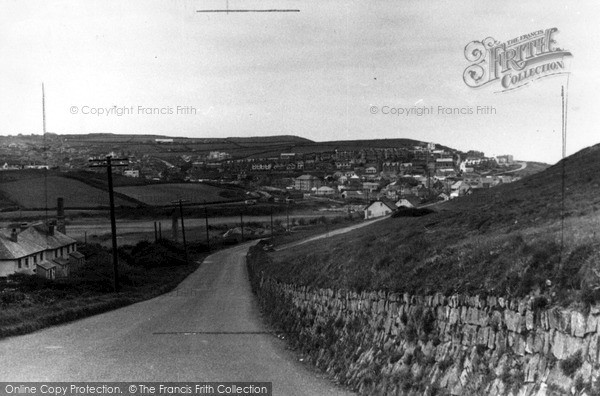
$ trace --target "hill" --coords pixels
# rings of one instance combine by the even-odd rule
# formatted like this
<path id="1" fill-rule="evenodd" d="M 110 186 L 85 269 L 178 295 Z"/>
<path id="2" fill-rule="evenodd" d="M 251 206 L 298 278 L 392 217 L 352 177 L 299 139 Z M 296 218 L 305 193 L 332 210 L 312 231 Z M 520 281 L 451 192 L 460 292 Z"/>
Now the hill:
<path id="1" fill-rule="evenodd" d="M 36 172 L 25 172 L 21 175 L 16 172 L 11 172 L 17 175 L 13 180 L 2 182 L 0 186 L 0 204 L 2 208 L 19 207 L 25 209 L 34 209 L 55 208 L 58 197 L 63 197 L 65 201 L 65 206 L 69 208 L 96 208 L 109 206 L 109 197 L 107 192 L 89 185 L 80 181 L 60 176 L 53 172 L 44 176 L 42 171 Z M 138 202 L 126 196 L 115 196 L 115 206 L 137 207 Z"/>
<path id="2" fill-rule="evenodd" d="M 600 222 L 597 211 L 600 207 L 600 144 L 575 154 L 541 172 L 518 181 L 434 206 L 436 213 L 417 218 L 401 217 L 388 219 L 348 234 L 317 241 L 273 254 L 271 261 L 264 263 L 261 269 L 282 281 L 314 286 L 361 290 L 384 290 L 424 294 L 440 291 L 445 293 L 464 292 L 518 297 L 531 293 L 540 294 L 564 303 L 579 301 L 590 302 L 600 297 L 600 243 L 596 235 Z M 562 200 L 563 180 L 565 194 Z"/>

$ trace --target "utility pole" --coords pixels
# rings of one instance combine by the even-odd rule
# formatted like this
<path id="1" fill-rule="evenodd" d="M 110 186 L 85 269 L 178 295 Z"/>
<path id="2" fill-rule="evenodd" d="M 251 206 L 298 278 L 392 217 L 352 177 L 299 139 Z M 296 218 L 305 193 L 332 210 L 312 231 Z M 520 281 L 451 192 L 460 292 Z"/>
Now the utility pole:
<path id="1" fill-rule="evenodd" d="M 172 201 L 172 203 L 178 203 L 180 212 L 182 231 L 182 236 L 184 248 L 184 252 L 186 264 L 188 263 L 188 255 L 186 239 L 184 221 L 183 211 L 183 207 L 182 205 L 183 201 L 184 200 L 180 199 L 177 201 Z"/>
<path id="2" fill-rule="evenodd" d="M 207 249 L 211 250 L 210 249 L 210 243 L 209 230 L 208 213 L 206 204 L 205 202 L 204 210 L 205 216 L 206 234 L 206 239 Z"/>
<path id="3" fill-rule="evenodd" d="M 107 155 L 106 159 L 89 159 L 90 167 L 106 167 L 107 171 L 107 175 L 109 192 L 110 214 L 111 225 L 112 243 L 113 273 L 114 271 L 114 291 L 119 292 L 118 269 L 118 258 L 117 245 L 116 224 L 114 202 L 114 194 L 112 174 L 112 168 L 120 166 L 128 166 L 128 158 L 113 158 Z"/>
<path id="4" fill-rule="evenodd" d="M 271 238 L 273 238 L 273 207 L 271 204 L 270 209 L 270 220 L 271 234 Z"/>
<path id="5" fill-rule="evenodd" d="M 286 213 L 287 223 L 287 227 L 286 231 L 289 232 L 290 230 L 289 213 L 289 202 L 286 202 Z"/>
<path id="6" fill-rule="evenodd" d="M 241 235 L 242 243 L 244 240 L 244 230 L 243 215 L 243 211 L 240 211 L 240 217 L 241 231 Z"/>

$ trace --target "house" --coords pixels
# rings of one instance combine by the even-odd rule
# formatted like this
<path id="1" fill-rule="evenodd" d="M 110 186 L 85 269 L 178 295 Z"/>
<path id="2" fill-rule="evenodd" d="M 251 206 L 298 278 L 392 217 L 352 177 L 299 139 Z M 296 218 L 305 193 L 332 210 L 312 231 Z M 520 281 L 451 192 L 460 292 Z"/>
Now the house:
<path id="1" fill-rule="evenodd" d="M 367 194 L 362 192 L 363 191 L 351 190 L 346 190 L 341 193 L 342 198 L 347 199 L 347 200 L 352 199 L 367 200 Z"/>
<path id="2" fill-rule="evenodd" d="M 450 195 L 443 192 L 438 195 L 438 199 L 439 199 L 443 201 L 448 201 L 450 199 Z"/>
<path id="3" fill-rule="evenodd" d="M 395 206 L 399 208 L 401 207 L 408 208 L 413 208 L 418 206 L 419 204 L 419 200 L 418 198 L 413 196 L 408 196 L 410 197 L 406 197 L 399 200 L 395 203 Z"/>
<path id="4" fill-rule="evenodd" d="M 139 178 L 140 176 L 140 171 L 138 170 L 124 170 L 123 173 L 124 176 L 129 177 Z"/>
<path id="5" fill-rule="evenodd" d="M 380 187 L 379 183 L 373 182 L 363 182 L 362 185 L 362 190 L 366 192 L 373 192 L 379 190 Z"/>
<path id="6" fill-rule="evenodd" d="M 386 199 L 381 199 L 370 204 L 364 211 L 365 219 L 370 219 L 385 216 L 391 213 L 397 209 L 393 203 Z"/>
<path id="7" fill-rule="evenodd" d="M 336 191 L 332 188 L 327 186 L 322 186 L 318 188 L 317 189 L 315 193 L 316 195 L 325 196 L 334 195 Z"/>
<path id="8" fill-rule="evenodd" d="M 63 276 L 68 276 L 72 268 L 82 264 L 84 259 L 82 254 L 76 251 L 76 240 L 56 230 L 54 225 L 45 225 L 41 223 L 29 226 L 25 225 L 19 229 L 14 228 L 10 231 L 6 230 L 0 231 L 0 278 L 16 273 L 35 274 L 50 279 Z"/>
<path id="9" fill-rule="evenodd" d="M 308 175 L 304 175 L 297 177 L 294 181 L 294 188 L 298 190 L 305 191 L 309 191 L 313 189 L 313 188 L 317 188 L 321 187 L 322 183 L 320 179 L 314 176 L 306 174 Z"/>

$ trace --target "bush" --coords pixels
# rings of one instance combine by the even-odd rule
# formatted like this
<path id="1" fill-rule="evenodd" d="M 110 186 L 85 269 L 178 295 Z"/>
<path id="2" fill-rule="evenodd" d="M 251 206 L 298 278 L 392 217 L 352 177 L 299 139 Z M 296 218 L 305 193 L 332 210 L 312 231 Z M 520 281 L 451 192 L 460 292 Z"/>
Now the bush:
<path id="1" fill-rule="evenodd" d="M 6 305 L 23 301 L 25 298 L 25 294 L 19 291 L 14 290 L 16 291 L 10 290 L 12 291 L 5 291 L 7 290 L 0 292 L 0 304 L 5 305 Z"/>
<path id="2" fill-rule="evenodd" d="M 434 213 L 435 213 L 435 211 L 429 208 L 409 208 L 401 207 L 395 211 L 392 215 L 393 218 L 404 217 L 419 217 Z"/>
<path id="3" fill-rule="evenodd" d="M 183 251 L 179 245 L 171 241 L 162 239 L 155 243 L 151 243 L 147 241 L 141 241 L 132 248 L 127 258 L 129 265 L 147 268 L 167 267 L 169 266 L 185 264 Z"/>

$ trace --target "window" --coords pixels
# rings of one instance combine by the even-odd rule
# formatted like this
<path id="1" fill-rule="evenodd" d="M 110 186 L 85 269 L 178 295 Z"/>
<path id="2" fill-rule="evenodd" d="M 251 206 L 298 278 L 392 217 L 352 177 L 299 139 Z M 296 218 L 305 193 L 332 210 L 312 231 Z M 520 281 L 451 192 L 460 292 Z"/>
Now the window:
<path id="1" fill-rule="evenodd" d="M 18 268 L 21 269 L 22 268 L 22 264 L 21 259 L 18 259 Z"/>
<path id="2" fill-rule="evenodd" d="M 40 254 L 40 261 L 43 261 L 44 257 L 44 253 L 42 251 Z"/>
<path id="3" fill-rule="evenodd" d="M 28 258 L 25 258 L 25 267 L 29 267 L 29 262 Z"/>
<path id="4" fill-rule="evenodd" d="M 37 264 L 37 255 L 34 255 L 33 258 L 33 263 L 34 265 Z"/>

